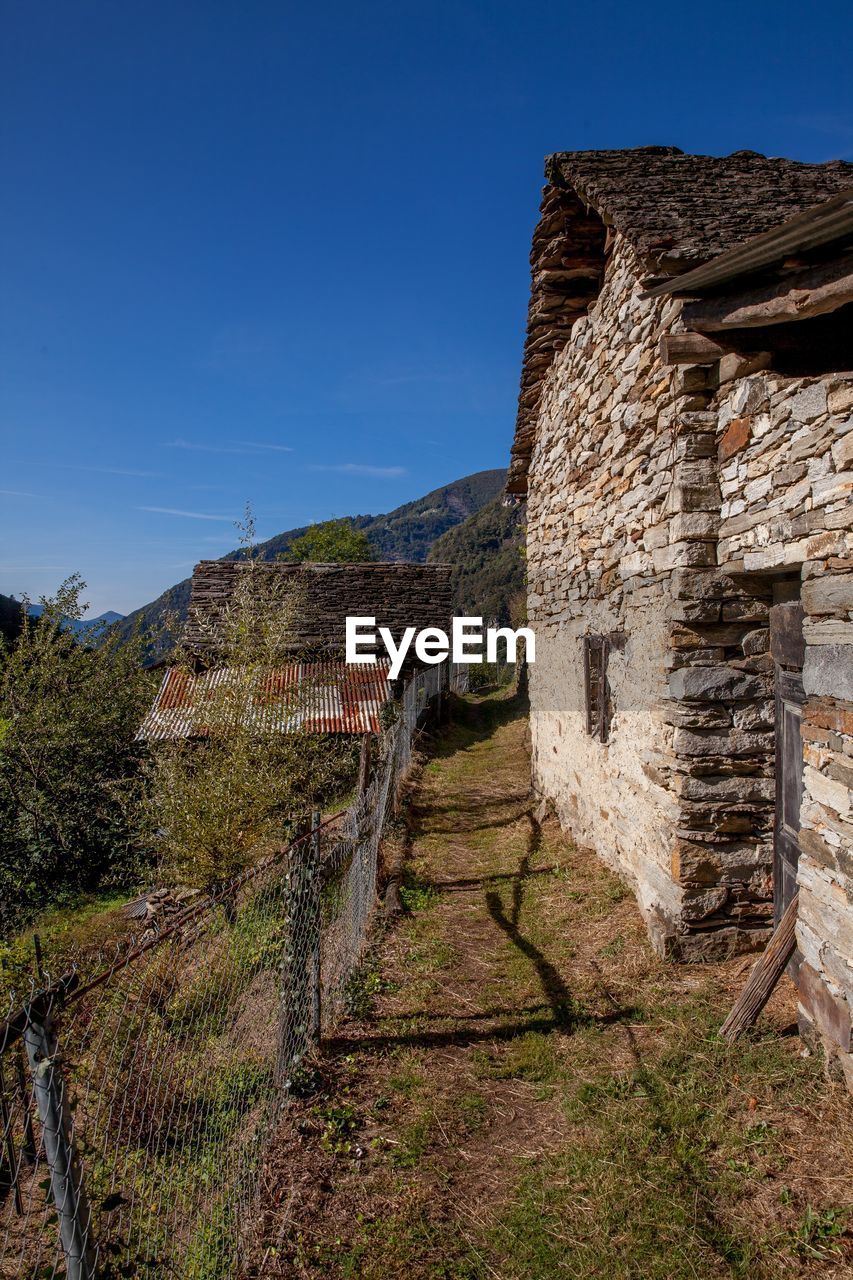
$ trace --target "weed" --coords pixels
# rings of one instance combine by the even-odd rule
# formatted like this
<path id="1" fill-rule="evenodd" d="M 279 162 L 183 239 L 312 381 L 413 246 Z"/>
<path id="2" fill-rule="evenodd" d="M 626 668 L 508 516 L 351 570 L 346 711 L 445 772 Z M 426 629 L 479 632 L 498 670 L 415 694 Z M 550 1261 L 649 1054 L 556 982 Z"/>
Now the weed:
<path id="1" fill-rule="evenodd" d="M 398 1168 L 413 1168 L 418 1164 L 430 1146 L 433 1123 L 432 1111 L 425 1111 L 401 1131 L 399 1142 L 392 1155 L 392 1164 Z"/>
<path id="2" fill-rule="evenodd" d="M 529 1032 L 510 1041 L 503 1051 L 492 1053 L 476 1048 L 472 1051 L 472 1060 L 478 1074 L 495 1079 L 519 1079 L 552 1085 L 562 1079 L 564 1071 L 563 1063 L 558 1053 L 554 1036 L 541 1032 Z"/>
<path id="3" fill-rule="evenodd" d="M 353 1148 L 351 1138 L 358 1126 L 359 1120 L 355 1108 L 349 1104 L 344 1103 L 337 1105 L 330 1105 L 315 1108 L 313 1113 L 321 1121 L 322 1129 L 320 1144 L 323 1150 L 338 1155 L 348 1155 Z"/>
<path id="4" fill-rule="evenodd" d="M 601 948 L 599 954 L 603 957 L 612 958 L 616 958 L 620 956 L 625 952 L 626 946 L 624 935 L 618 934 Z"/>
<path id="5" fill-rule="evenodd" d="M 404 907 L 408 912 L 415 913 L 425 911 L 436 903 L 439 895 L 434 885 L 420 880 L 410 868 L 404 873 L 404 882 L 400 890 L 400 894 Z"/>
<path id="6" fill-rule="evenodd" d="M 406 1094 L 412 1094 L 424 1084 L 425 1078 L 419 1058 L 410 1051 L 401 1051 L 397 1057 L 397 1066 L 393 1073 L 388 1077 L 387 1087 L 395 1092 Z"/>
<path id="7" fill-rule="evenodd" d="M 390 989 L 390 984 L 384 980 L 375 963 L 362 966 L 351 977 L 344 988 L 344 1006 L 346 1015 L 359 1021 L 368 1018 L 374 1011 L 377 997 Z"/>
<path id="8" fill-rule="evenodd" d="M 848 1209 L 834 1208 L 815 1210 L 810 1203 L 794 1235 L 793 1250 L 798 1256 L 825 1259 L 840 1256 L 841 1252 L 838 1242 L 844 1233 L 849 1214 Z"/>
<path id="9" fill-rule="evenodd" d="M 467 1093 L 460 1098 L 457 1105 L 464 1128 L 469 1132 L 473 1132 L 481 1128 L 485 1122 L 488 1110 L 486 1101 L 479 1093 Z"/>

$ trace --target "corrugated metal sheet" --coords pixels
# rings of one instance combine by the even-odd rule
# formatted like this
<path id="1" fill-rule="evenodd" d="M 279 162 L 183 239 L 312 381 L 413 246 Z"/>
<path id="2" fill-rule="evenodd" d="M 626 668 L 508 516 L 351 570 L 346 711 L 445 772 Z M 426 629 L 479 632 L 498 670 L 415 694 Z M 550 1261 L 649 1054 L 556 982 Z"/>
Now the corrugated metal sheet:
<path id="1" fill-rule="evenodd" d="M 137 735 L 138 740 L 160 741 L 209 736 L 213 720 L 219 729 L 227 729 L 228 723 L 249 725 L 262 735 L 306 730 L 315 733 L 360 734 L 380 731 L 380 711 L 391 696 L 388 661 L 379 661 L 374 665 L 353 665 L 330 661 L 310 663 L 292 663 L 259 675 L 249 690 L 244 672 L 224 667 L 197 675 L 171 667 L 164 676 L 155 700 Z"/>

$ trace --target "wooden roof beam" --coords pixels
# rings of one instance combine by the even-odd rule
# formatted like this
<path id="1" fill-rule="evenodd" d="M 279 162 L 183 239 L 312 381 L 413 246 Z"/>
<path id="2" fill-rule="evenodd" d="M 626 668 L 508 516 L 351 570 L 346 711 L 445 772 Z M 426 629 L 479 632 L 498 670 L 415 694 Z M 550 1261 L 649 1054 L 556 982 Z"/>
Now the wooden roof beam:
<path id="1" fill-rule="evenodd" d="M 742 292 L 722 297 L 685 301 L 681 318 L 686 327 L 705 333 L 767 326 L 825 315 L 853 301 L 853 261 L 848 258 L 797 272 L 784 279 Z"/>

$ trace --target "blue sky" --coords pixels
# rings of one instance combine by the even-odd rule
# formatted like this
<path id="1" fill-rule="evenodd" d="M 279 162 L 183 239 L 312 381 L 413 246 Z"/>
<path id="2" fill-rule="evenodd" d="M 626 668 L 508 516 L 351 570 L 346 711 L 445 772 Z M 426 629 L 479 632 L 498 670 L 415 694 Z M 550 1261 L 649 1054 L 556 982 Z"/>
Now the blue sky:
<path id="1" fill-rule="evenodd" d="M 31 5 L 5 2 L 0 10 L 0 139 L 4 193 L 0 205 L 0 591 L 41 595 L 75 569 L 87 579 L 93 611 L 131 609 L 188 574 L 194 561 L 234 546 L 233 522 L 251 500 L 261 537 L 332 515 L 384 511 L 461 475 L 506 463 L 514 418 L 528 281 L 527 258 L 546 154 L 555 150 L 668 143 L 713 154 L 746 147 L 813 161 L 853 156 L 851 21 L 849 3 L 610 3 L 276 3 L 169 0 L 135 5 L 47 0 Z"/>

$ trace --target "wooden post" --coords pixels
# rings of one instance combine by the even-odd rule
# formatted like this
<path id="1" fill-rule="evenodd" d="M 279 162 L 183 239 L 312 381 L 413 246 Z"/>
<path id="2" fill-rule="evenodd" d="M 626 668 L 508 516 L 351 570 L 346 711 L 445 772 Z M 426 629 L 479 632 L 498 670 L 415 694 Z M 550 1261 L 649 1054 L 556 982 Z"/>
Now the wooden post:
<path id="1" fill-rule="evenodd" d="M 6 1190 L 11 1186 L 14 1191 L 15 1207 L 17 1215 L 21 1217 L 24 1212 L 20 1189 L 12 1125 L 11 1114 L 6 1095 L 2 1055 L 0 1055 L 0 1122 L 2 1126 L 6 1160 L 8 1165 L 8 1182 L 2 1165 L 3 1153 L 0 1153 L 0 1190 Z"/>
<path id="2" fill-rule="evenodd" d="M 306 914 L 309 926 L 314 931 L 314 940 L 312 950 L 312 1013 L 311 1040 L 315 1045 L 319 1045 L 321 1033 L 321 841 L 320 832 L 321 814 L 315 810 L 312 814 L 311 823 L 312 833 L 310 845 L 309 896 L 309 909 Z"/>
<path id="3" fill-rule="evenodd" d="M 57 1055 L 57 1047 L 48 1011 L 40 1011 L 31 1017 L 22 1035 L 33 1083 L 33 1094 L 41 1123 L 44 1154 L 50 1174 L 51 1193 L 57 1212 L 61 1245 L 65 1254 L 67 1280 L 94 1280 L 95 1270 L 90 1210 L 85 1190 L 79 1157 L 73 1141 L 70 1113 Z"/>
<path id="4" fill-rule="evenodd" d="M 29 1166 L 36 1164 L 37 1156 L 30 1107 L 30 1100 L 28 1096 L 25 1071 L 20 1043 L 15 1046 L 14 1056 L 17 1087 L 21 1106 L 23 1113 L 23 1134 L 22 1157 Z"/>
<path id="5" fill-rule="evenodd" d="M 732 1043 L 754 1024 L 759 1014 L 766 1004 L 795 949 L 798 894 L 795 894 L 762 954 L 753 968 L 744 989 L 720 1030 L 720 1035 Z"/>
<path id="6" fill-rule="evenodd" d="M 357 794 L 360 798 L 366 789 L 370 778 L 372 743 L 372 736 L 369 732 L 362 736 L 357 787 Z"/>
<path id="7" fill-rule="evenodd" d="M 33 933 L 32 940 L 32 947 L 36 955 L 36 972 L 38 975 L 38 981 L 43 988 L 45 985 L 45 962 L 41 954 L 41 939 L 37 933 Z"/>

